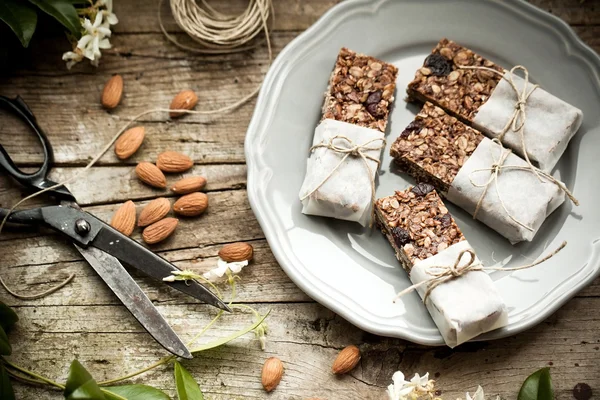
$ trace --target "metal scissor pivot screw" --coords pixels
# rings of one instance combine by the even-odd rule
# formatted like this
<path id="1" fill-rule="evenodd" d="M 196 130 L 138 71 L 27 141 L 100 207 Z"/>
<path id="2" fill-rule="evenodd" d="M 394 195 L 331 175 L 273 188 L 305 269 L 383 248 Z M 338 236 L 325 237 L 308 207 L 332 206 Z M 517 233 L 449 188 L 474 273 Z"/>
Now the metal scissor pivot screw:
<path id="1" fill-rule="evenodd" d="M 84 219 L 77 219 L 75 223 L 75 229 L 78 234 L 82 236 L 86 235 L 90 232 L 91 228 L 89 222 Z"/>

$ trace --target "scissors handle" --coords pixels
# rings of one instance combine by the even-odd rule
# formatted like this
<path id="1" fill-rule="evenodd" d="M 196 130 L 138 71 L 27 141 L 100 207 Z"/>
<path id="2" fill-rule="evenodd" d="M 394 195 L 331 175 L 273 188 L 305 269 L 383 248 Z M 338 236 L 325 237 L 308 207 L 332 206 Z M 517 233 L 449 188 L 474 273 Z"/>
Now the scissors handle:
<path id="1" fill-rule="evenodd" d="M 0 169 L 4 170 L 22 185 L 32 189 L 42 190 L 57 184 L 46 178 L 48 170 L 53 162 L 53 152 L 49 140 L 37 123 L 36 119 L 32 112 L 19 95 L 14 100 L 4 96 L 0 96 L 0 106 L 12 112 L 21 118 L 36 134 L 41 144 L 44 157 L 42 165 L 36 172 L 30 173 L 25 173 L 18 168 L 1 144 L 0 147 Z M 50 193 L 60 199 L 71 200 L 75 200 L 72 194 L 63 186 L 50 190 Z"/>

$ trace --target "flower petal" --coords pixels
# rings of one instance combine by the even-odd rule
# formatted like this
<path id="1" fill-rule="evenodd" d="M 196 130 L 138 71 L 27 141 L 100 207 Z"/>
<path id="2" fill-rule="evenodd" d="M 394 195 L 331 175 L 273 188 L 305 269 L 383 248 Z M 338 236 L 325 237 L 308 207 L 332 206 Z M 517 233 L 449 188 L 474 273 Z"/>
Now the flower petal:
<path id="1" fill-rule="evenodd" d="M 119 21 L 115 13 L 109 13 L 106 15 L 106 19 L 110 25 L 113 25 L 118 24 Z"/>
<path id="2" fill-rule="evenodd" d="M 98 28 L 102 23 L 103 18 L 103 14 L 102 12 L 98 12 L 96 15 L 93 25 L 93 28 Z"/>
<path id="3" fill-rule="evenodd" d="M 99 48 L 102 49 L 110 49 L 112 46 L 108 38 L 103 38 L 105 39 L 100 40 L 99 44 Z"/>
<path id="4" fill-rule="evenodd" d="M 83 36 L 79 39 L 79 40 L 77 44 L 77 48 L 84 50 L 88 44 L 93 38 L 93 36 L 88 34 Z"/>

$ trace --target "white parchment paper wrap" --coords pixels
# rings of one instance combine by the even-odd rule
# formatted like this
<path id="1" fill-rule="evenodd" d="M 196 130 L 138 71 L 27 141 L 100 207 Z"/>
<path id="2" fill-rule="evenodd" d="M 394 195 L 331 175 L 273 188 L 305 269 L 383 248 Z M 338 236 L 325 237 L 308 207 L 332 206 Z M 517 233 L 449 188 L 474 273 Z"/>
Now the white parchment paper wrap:
<path id="1" fill-rule="evenodd" d="M 513 217 L 534 230 L 529 230 L 512 220 L 501 205 L 496 188 L 496 183 L 491 182 L 476 218 L 508 239 L 512 243 L 523 241 L 531 241 L 546 218 L 565 200 L 565 196 L 561 189 L 554 183 L 544 180 L 540 181 L 537 176 L 529 170 L 518 170 L 505 168 L 499 173 L 497 182 L 498 190 L 506 208 Z M 503 149 L 500 145 L 485 137 L 459 171 L 451 185 L 447 195 L 448 200 L 472 214 L 474 213 L 478 201 L 485 188 L 472 185 L 471 178 L 475 184 L 482 184 L 488 181 L 492 172 L 488 171 L 473 172 L 479 169 L 488 169 L 498 160 Z M 526 162 L 514 154 L 510 154 L 503 165 L 529 167 Z"/>
<path id="2" fill-rule="evenodd" d="M 441 284 L 432 290 L 425 304 L 429 312 L 448 346 L 452 348 L 481 334 L 507 325 L 507 312 L 505 304 L 488 274 L 483 271 L 470 271 L 461 276 Z M 414 285 L 432 278 L 427 272 L 429 268 L 437 266 L 453 266 L 462 251 L 472 249 L 467 240 L 463 241 L 453 245 L 433 256 L 416 263 L 411 270 L 410 278 Z M 428 285 L 422 285 L 417 290 L 422 299 L 425 294 Z M 468 256 L 464 255 L 463 260 L 468 260 Z M 480 262 L 477 258 L 474 262 Z"/>
<path id="3" fill-rule="evenodd" d="M 533 92 L 525 104 L 526 121 L 524 127 L 524 137 L 528 155 L 531 161 L 538 164 L 540 168 L 548 172 L 554 167 L 565 150 L 570 140 L 578 130 L 582 122 L 583 114 L 581 110 L 569 104 L 538 87 Z M 507 71 L 488 99 L 479 109 L 473 121 L 474 126 L 493 138 L 498 136 L 512 116 L 515 109 L 517 95 L 507 79 L 511 73 Z M 503 140 L 504 145 L 523 157 L 520 134 L 509 129 Z M 525 81 L 514 73 L 513 80 L 518 89 L 522 91 Z M 534 86 L 529 82 L 528 91 Z"/>
<path id="4" fill-rule="evenodd" d="M 371 213 L 372 191 L 371 181 L 374 179 L 378 166 L 376 162 L 368 160 L 371 171 L 371 175 L 361 157 L 349 156 L 344 162 L 322 186 L 307 198 L 302 201 L 304 214 L 317 215 L 358 222 L 364 226 L 368 223 Z M 326 119 L 321 122 L 315 130 L 313 144 L 326 143 L 337 135 L 342 135 L 352 140 L 355 145 L 363 144 L 373 139 L 384 138 L 384 133 L 379 131 L 336 120 Z M 326 148 L 315 148 L 308 158 L 306 175 L 299 194 L 301 199 L 321 183 L 331 172 L 345 155 Z M 363 150 L 364 154 L 379 160 L 381 155 L 381 150 Z M 347 141 L 336 139 L 334 144 L 344 147 L 349 147 Z M 383 142 L 374 142 L 370 147 L 377 147 Z"/>

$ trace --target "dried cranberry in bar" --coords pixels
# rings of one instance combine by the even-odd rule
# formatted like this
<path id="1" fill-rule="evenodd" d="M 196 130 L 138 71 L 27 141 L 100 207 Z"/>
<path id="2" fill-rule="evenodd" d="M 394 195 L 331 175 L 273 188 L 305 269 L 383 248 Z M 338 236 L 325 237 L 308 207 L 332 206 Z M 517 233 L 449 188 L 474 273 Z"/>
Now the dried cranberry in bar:
<path id="1" fill-rule="evenodd" d="M 565 199 L 564 194 L 556 184 L 544 179 L 540 180 L 528 167 L 527 163 L 513 154 L 508 154 L 502 166 L 507 168 L 499 173 L 497 179 L 492 179 L 486 192 L 485 185 L 490 179 L 494 165 L 503 153 L 508 151 L 497 143 L 485 137 L 478 131 L 468 126 L 428 101 L 416 117 L 399 136 L 392 145 L 390 152 L 396 163 L 418 181 L 428 183 L 434 186 L 442 196 L 467 211 L 514 243 L 526 240 L 532 240 L 543 222 Z M 479 202 L 481 196 L 485 197 Z"/>
<path id="2" fill-rule="evenodd" d="M 517 94 L 509 82 L 511 78 L 521 93 L 527 82 L 515 72 L 514 74 L 471 50 L 447 39 L 442 39 L 425 59 L 422 67 L 416 71 L 414 80 L 408 84 L 407 92 L 410 99 L 422 102 L 430 102 L 442 108 L 448 113 L 459 118 L 463 122 L 479 130 L 490 138 L 499 137 L 512 117 L 517 103 Z M 568 143 L 580 127 L 583 117 L 582 111 L 540 88 L 527 83 L 527 92 L 532 91 L 525 103 L 526 115 L 524 128 L 525 148 L 522 146 L 520 133 L 508 130 L 502 140 L 505 145 L 524 158 L 525 152 L 533 163 L 546 171 L 552 170 L 565 150 Z"/>
<path id="3" fill-rule="evenodd" d="M 474 251 L 467 241 L 449 213 L 442 200 L 430 184 L 421 183 L 413 187 L 376 201 L 376 211 L 377 223 L 395 251 L 396 256 L 414 284 L 418 284 L 431 278 L 430 272 L 439 272 L 440 268 L 453 266 L 464 251 Z M 425 305 L 448 346 L 454 347 L 478 335 L 504 326 L 507 322 L 507 313 L 505 305 L 489 276 L 484 271 L 468 271 L 463 275 L 438 285 L 428 295 Z M 416 290 L 423 299 L 428 287 L 425 283 Z M 476 256 L 473 261 L 479 263 Z"/>

